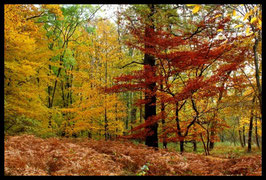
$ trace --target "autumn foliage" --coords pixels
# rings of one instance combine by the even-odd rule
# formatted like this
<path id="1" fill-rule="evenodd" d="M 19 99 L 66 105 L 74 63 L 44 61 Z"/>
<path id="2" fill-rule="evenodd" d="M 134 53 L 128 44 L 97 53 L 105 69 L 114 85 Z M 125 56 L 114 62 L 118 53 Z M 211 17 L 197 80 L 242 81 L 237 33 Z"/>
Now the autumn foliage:
<path id="1" fill-rule="evenodd" d="M 159 137 L 164 137 L 172 133 L 176 134 L 175 139 L 172 135 L 167 141 L 184 141 L 187 136 L 190 132 L 190 128 L 200 121 L 200 117 L 210 112 L 207 110 L 200 112 L 197 103 L 201 98 L 206 100 L 216 97 L 222 98 L 222 94 L 226 91 L 225 83 L 231 82 L 235 82 L 234 78 L 229 76 L 231 73 L 244 66 L 245 54 L 247 47 L 241 47 L 234 45 L 245 40 L 246 36 L 233 37 L 224 31 L 225 39 L 215 38 L 221 28 L 227 28 L 230 17 L 219 18 L 220 10 L 212 12 L 215 14 L 205 16 L 201 22 L 191 22 L 196 28 L 196 32 L 188 33 L 179 29 L 175 31 L 163 24 L 158 23 L 154 25 L 155 18 L 148 18 L 151 14 L 140 15 L 137 22 L 133 21 L 134 18 L 124 15 L 127 23 L 125 26 L 130 30 L 132 38 L 125 43 L 129 46 L 137 49 L 145 54 L 144 59 L 143 69 L 138 71 L 134 71 L 130 74 L 120 76 L 115 78 L 116 85 L 114 85 L 110 88 L 107 88 L 107 92 L 142 91 L 145 95 L 145 99 L 141 99 L 135 103 L 137 105 L 154 106 L 162 103 L 166 106 L 172 106 L 172 111 L 175 111 L 175 115 L 162 118 L 162 114 L 171 114 L 168 112 L 158 112 L 147 117 L 144 123 L 136 127 L 131 132 L 133 133 L 127 138 L 136 138 L 147 137 L 156 132 L 147 130 L 147 127 L 154 125 L 163 119 L 176 120 L 176 128 L 172 128 L 174 123 L 170 123 L 164 127 L 163 134 Z M 192 101 L 190 106 L 196 113 L 189 117 L 184 121 L 179 114 L 183 106 L 188 101 Z M 145 64 L 146 55 L 154 58 L 155 65 Z M 217 126 L 226 127 L 225 123 L 218 121 L 222 120 L 216 117 L 210 121 L 217 121 Z M 212 131 L 218 131 L 214 126 Z M 150 13 L 154 10 L 150 6 Z M 220 26 L 214 26 L 214 22 Z M 211 140 L 214 141 L 214 136 Z"/>
<path id="2" fill-rule="evenodd" d="M 4 121 L 5 145 L 5 175 L 260 175 L 262 157 L 251 153 L 261 152 L 262 138 L 262 4 L 143 4 L 121 5 L 61 4 L 4 4 Z M 223 148 L 234 148 L 251 156 L 229 158 L 230 154 L 222 156 L 221 143 Z M 103 11 L 116 10 L 111 17 L 105 17 Z"/>

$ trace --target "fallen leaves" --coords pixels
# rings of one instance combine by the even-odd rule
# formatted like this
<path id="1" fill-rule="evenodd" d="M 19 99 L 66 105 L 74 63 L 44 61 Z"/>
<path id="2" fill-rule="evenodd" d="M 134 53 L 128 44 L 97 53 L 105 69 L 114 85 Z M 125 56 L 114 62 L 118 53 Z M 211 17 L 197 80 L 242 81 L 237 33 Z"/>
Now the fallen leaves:
<path id="1" fill-rule="evenodd" d="M 21 136 L 9 136 L 5 137 L 5 174 L 8 175 L 95 175 L 136 175 L 143 171 L 143 166 L 147 167 L 142 175 L 179 175 L 183 176 L 188 175 L 252 175 L 261 176 L 261 156 L 257 155 L 241 157 L 242 158 L 231 159 L 207 156 L 191 153 L 184 153 L 181 155 L 177 152 L 173 152 L 163 149 L 155 150 L 142 144 L 137 145 L 127 141 L 112 141 L 80 139 L 80 138 L 75 139 L 57 138 L 41 139 L 28 134 Z"/>

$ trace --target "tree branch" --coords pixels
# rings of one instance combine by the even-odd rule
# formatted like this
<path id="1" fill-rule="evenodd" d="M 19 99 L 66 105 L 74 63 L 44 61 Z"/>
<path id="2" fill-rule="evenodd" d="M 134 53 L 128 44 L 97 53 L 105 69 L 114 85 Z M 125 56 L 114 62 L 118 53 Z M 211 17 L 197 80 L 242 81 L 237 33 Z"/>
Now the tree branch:
<path id="1" fill-rule="evenodd" d="M 44 13 L 44 11 L 42 12 L 38 15 L 33 16 L 28 18 L 25 19 L 28 20 L 35 18 L 40 17 L 44 14 Z"/>
<path id="2" fill-rule="evenodd" d="M 99 9 L 102 8 L 103 5 L 102 5 L 94 11 L 90 16 L 88 19 L 85 20 L 87 21 L 91 20 Z"/>
<path id="3" fill-rule="evenodd" d="M 124 68 L 129 65 L 134 64 L 138 64 L 143 65 L 145 64 L 140 62 L 134 61 L 131 62 L 121 67 L 120 68 L 120 69 Z"/>

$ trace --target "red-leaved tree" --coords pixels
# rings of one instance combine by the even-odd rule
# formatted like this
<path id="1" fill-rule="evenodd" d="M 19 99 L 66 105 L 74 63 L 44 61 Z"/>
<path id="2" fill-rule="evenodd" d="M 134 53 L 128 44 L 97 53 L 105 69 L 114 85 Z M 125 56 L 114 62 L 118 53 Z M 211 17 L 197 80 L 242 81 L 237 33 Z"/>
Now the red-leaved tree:
<path id="1" fill-rule="evenodd" d="M 148 5 L 149 11 L 147 18 L 138 18 L 138 21 L 133 21 L 132 17 L 126 16 L 127 26 L 126 26 L 133 38 L 127 42 L 128 46 L 138 49 L 144 53 L 144 61 L 140 63 L 144 65 L 143 69 L 139 71 L 135 71 L 128 75 L 122 75 L 116 78 L 116 85 L 106 90 L 110 92 L 137 91 L 143 91 L 146 99 L 137 101 L 137 105 L 145 104 L 145 122 L 142 124 L 132 129 L 132 134 L 127 137 L 133 138 L 144 138 L 147 146 L 158 147 L 158 122 L 164 121 L 167 116 L 164 107 L 168 105 L 173 107 L 174 117 L 167 117 L 175 121 L 175 127 L 171 126 L 163 126 L 163 132 L 159 136 L 164 141 L 179 141 L 181 153 L 184 149 L 184 141 L 189 133 L 191 128 L 198 120 L 201 114 L 197 107 L 197 100 L 203 98 L 215 96 L 221 94 L 225 89 L 224 83 L 231 78 L 230 73 L 236 70 L 243 65 L 245 54 L 245 48 L 240 48 L 233 43 L 240 40 L 239 36 L 234 38 L 230 33 L 224 31 L 223 34 L 226 38 L 222 39 L 217 38 L 218 33 L 218 29 L 227 28 L 230 17 L 215 19 L 217 14 L 221 13 L 218 9 L 207 15 L 199 22 L 190 22 L 197 28 L 193 32 L 188 33 L 181 29 L 173 29 L 163 23 L 154 25 L 154 16 L 156 11 L 154 5 Z M 180 118 L 179 113 L 186 103 L 189 103 L 194 111 L 190 119 L 182 120 Z M 161 105 L 161 111 L 156 114 L 156 103 Z M 174 133 L 177 135 L 166 138 L 169 133 Z"/>

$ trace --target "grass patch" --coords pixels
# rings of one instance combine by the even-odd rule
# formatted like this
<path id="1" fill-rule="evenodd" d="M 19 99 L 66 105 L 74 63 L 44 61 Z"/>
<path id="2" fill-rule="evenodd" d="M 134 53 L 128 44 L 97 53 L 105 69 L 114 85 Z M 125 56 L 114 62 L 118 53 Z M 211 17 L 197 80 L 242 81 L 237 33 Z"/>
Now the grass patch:
<path id="1" fill-rule="evenodd" d="M 249 155 L 261 155 L 262 151 L 254 144 L 252 146 L 252 152 L 250 153 L 247 152 L 247 146 L 243 147 L 242 148 L 240 144 L 236 144 L 229 142 L 216 142 L 213 149 L 209 153 L 213 156 L 217 156 L 227 158 L 235 158 L 244 156 Z M 188 142 L 189 143 L 185 143 L 184 146 L 185 152 L 187 152 L 199 154 L 205 154 L 204 148 L 201 142 L 198 142 L 197 145 L 197 151 L 193 151 L 193 144 Z M 179 142 L 169 142 L 168 144 L 167 142 L 167 147 L 168 151 L 175 152 L 180 152 L 180 149 Z M 132 142 L 135 144 L 145 144 L 144 142 L 138 141 L 133 140 Z M 159 149 L 163 149 L 163 143 L 159 142 L 158 147 L 159 145 Z"/>

